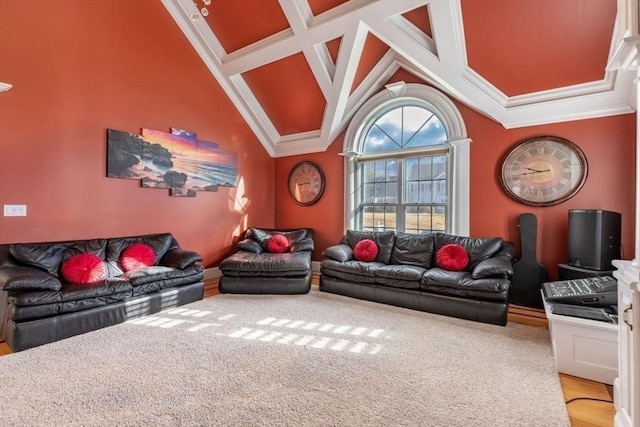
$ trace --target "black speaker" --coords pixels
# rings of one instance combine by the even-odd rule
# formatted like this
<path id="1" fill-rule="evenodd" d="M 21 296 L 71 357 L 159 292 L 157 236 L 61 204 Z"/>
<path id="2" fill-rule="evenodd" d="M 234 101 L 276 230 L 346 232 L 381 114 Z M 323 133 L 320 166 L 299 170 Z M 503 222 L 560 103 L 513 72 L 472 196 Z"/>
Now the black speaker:
<path id="1" fill-rule="evenodd" d="M 621 259 L 621 214 L 614 212 L 602 210 L 569 210 L 568 225 L 568 264 L 575 267 L 594 270 L 613 270 L 612 259 Z"/>

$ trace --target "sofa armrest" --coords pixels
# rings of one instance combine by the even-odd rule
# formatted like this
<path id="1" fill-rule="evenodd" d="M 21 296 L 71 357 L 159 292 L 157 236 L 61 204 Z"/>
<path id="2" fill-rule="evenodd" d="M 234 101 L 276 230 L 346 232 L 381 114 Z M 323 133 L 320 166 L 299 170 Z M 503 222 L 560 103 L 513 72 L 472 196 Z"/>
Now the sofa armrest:
<path id="1" fill-rule="evenodd" d="M 311 251 L 315 250 L 314 249 L 314 241 L 311 239 L 307 238 L 303 238 L 292 245 L 289 252 Z"/>
<path id="2" fill-rule="evenodd" d="M 472 272 L 472 279 L 478 279 L 499 276 L 509 276 L 513 275 L 513 270 L 511 260 L 503 257 L 498 258 L 494 257 L 482 261 L 476 265 Z"/>
<path id="3" fill-rule="evenodd" d="M 42 270 L 26 266 L 5 266 L 0 269 L 0 289 L 8 291 L 9 290 L 29 291 L 48 290 L 57 291 L 61 289 L 62 285 L 59 279 L 52 275 Z"/>
<path id="4" fill-rule="evenodd" d="M 323 253 L 324 256 L 335 260 L 341 262 L 345 262 L 353 259 L 353 249 L 349 245 L 345 244 L 339 244 L 330 247 L 326 249 Z"/>
<path id="5" fill-rule="evenodd" d="M 180 248 L 175 248 L 166 252 L 159 262 L 159 265 L 181 269 L 183 269 L 188 266 L 197 262 L 203 261 L 202 256 L 198 253 L 193 251 L 187 250 Z"/>
<path id="6" fill-rule="evenodd" d="M 260 243 L 250 238 L 246 238 L 238 242 L 236 246 L 238 250 L 240 250 L 255 253 L 262 253 L 264 250 Z"/>

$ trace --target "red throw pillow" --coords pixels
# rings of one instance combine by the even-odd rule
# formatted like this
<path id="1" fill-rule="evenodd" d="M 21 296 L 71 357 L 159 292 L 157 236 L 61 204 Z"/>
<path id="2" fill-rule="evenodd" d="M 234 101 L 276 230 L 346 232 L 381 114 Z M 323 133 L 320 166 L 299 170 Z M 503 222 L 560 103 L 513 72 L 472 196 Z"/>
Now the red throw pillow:
<path id="1" fill-rule="evenodd" d="M 120 261 L 125 272 L 133 271 L 155 265 L 156 256 L 155 252 L 151 246 L 143 243 L 134 243 L 121 252 Z"/>
<path id="2" fill-rule="evenodd" d="M 61 272 L 66 281 L 72 284 L 89 284 L 101 281 L 106 278 L 106 265 L 99 257 L 93 254 L 86 253 L 82 253 L 71 256 L 61 265 Z"/>
<path id="3" fill-rule="evenodd" d="M 467 266 L 469 259 L 468 253 L 462 246 L 455 244 L 446 244 L 436 253 L 436 263 L 439 268 L 451 271 L 461 271 Z"/>
<path id="4" fill-rule="evenodd" d="M 289 250 L 289 242 L 287 238 L 283 235 L 279 234 L 275 234 L 268 240 L 266 246 L 269 252 L 276 253 L 283 253 Z"/>
<path id="5" fill-rule="evenodd" d="M 354 248 L 354 256 L 356 260 L 366 262 L 371 262 L 375 260 L 378 254 L 378 246 L 373 240 L 369 239 L 363 239 L 356 244 Z"/>

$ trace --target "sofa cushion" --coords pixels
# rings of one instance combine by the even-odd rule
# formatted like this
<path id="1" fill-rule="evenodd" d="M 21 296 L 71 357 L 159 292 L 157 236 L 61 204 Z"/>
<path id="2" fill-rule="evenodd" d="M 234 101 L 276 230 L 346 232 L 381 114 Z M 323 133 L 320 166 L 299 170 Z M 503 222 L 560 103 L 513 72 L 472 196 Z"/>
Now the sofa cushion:
<path id="1" fill-rule="evenodd" d="M 342 262 L 331 259 L 326 259 L 321 262 L 321 274 L 347 281 L 362 283 L 375 283 L 375 275 L 374 271 L 378 268 L 385 265 L 377 262 L 363 262 L 354 260 Z"/>
<path id="2" fill-rule="evenodd" d="M 259 253 L 263 252 L 264 248 L 260 244 L 260 243 L 250 238 L 246 238 L 238 242 L 236 246 L 238 250 L 250 252 L 255 253 Z"/>
<path id="3" fill-rule="evenodd" d="M 87 253 L 83 253 L 74 255 L 62 263 L 60 270 L 62 275 L 67 282 L 79 285 L 95 283 L 106 279 L 107 270 L 104 261 L 95 255 Z"/>
<path id="4" fill-rule="evenodd" d="M 375 283 L 387 286 L 408 289 L 419 289 L 422 276 L 427 270 L 421 267 L 408 265 L 382 265 L 374 270 L 375 279 Z"/>
<path id="5" fill-rule="evenodd" d="M 169 232 L 163 234 L 159 234 L 139 236 L 115 238 L 108 239 L 105 258 L 109 271 L 109 277 L 115 277 L 120 276 L 125 272 L 120 263 L 120 256 L 123 250 L 135 243 L 143 243 L 152 247 L 156 255 L 156 261 L 160 259 L 169 249 L 180 247 Z"/>
<path id="6" fill-rule="evenodd" d="M 449 271 L 438 268 L 432 268 L 423 275 L 421 283 L 423 289 L 429 289 L 431 285 L 435 285 L 457 290 L 474 291 L 479 291 L 495 293 L 503 293 L 508 291 L 510 281 L 505 278 L 497 278 L 473 279 L 470 272 L 464 271 Z"/>
<path id="7" fill-rule="evenodd" d="M 64 286 L 58 291 L 49 291 L 29 292 L 10 294 L 8 298 L 8 303 L 18 306 L 26 306 L 73 301 L 92 298 L 109 296 L 115 294 L 127 293 L 131 295 L 132 286 L 127 280 L 114 280 L 109 279 L 90 285 L 76 285 L 68 284 Z"/>
<path id="8" fill-rule="evenodd" d="M 289 247 L 307 236 L 307 231 L 304 229 L 282 231 L 276 230 L 267 230 L 256 228 L 249 228 L 245 234 L 245 238 L 249 238 L 254 240 L 261 244 L 263 249 L 267 249 L 267 244 L 269 240 L 273 235 L 278 234 L 285 236 L 289 242 Z"/>
<path id="9" fill-rule="evenodd" d="M 396 232 L 395 241 L 390 260 L 391 264 L 413 265 L 429 269 L 432 265 L 432 261 L 434 249 L 434 239 L 433 234 L 413 234 L 401 232 Z"/>
<path id="10" fill-rule="evenodd" d="M 154 292 L 160 289 L 166 289 L 196 282 L 202 280 L 204 267 L 197 265 L 192 265 L 182 269 L 178 269 L 162 266 L 153 266 L 141 269 L 131 273 L 127 273 L 126 277 L 133 287 L 133 295 L 139 295 Z"/>
<path id="11" fill-rule="evenodd" d="M 49 243 L 26 243 L 12 244 L 10 247 L 10 253 L 18 262 L 39 268 L 57 277 L 59 276 L 59 268 L 63 261 L 74 255 L 81 253 L 88 253 L 93 254 L 102 259 L 105 259 L 106 239 L 92 239 L 92 240 Z"/>
<path id="12" fill-rule="evenodd" d="M 311 255 L 308 251 L 288 253 L 271 253 L 265 252 L 258 254 L 240 251 L 234 254 L 222 261 L 219 266 L 220 269 L 224 275 L 235 276 L 263 276 L 276 277 L 299 276 L 308 274 L 311 270 Z"/>
<path id="13" fill-rule="evenodd" d="M 472 270 L 479 262 L 492 256 L 498 252 L 501 248 L 503 239 L 499 238 L 477 238 L 451 235 L 444 233 L 435 233 L 435 249 L 436 253 L 444 246 L 448 244 L 456 244 L 461 246 L 465 249 L 469 256 L 469 261 L 466 270 Z"/>
<path id="14" fill-rule="evenodd" d="M 436 257 L 436 265 L 440 268 L 451 271 L 459 271 L 464 270 L 468 263 L 469 259 L 468 253 L 466 251 L 462 246 L 454 244 L 447 244 L 438 250 Z"/>
<path id="15" fill-rule="evenodd" d="M 312 239 L 308 238 L 303 238 L 297 242 L 292 245 L 291 244 L 290 252 L 309 251 L 313 251 L 315 247 L 314 242 Z"/>
<path id="16" fill-rule="evenodd" d="M 61 290 L 62 284 L 58 278 L 42 270 L 26 266 L 5 266 L 0 269 L 0 289 L 7 291 L 16 290 L 14 291 Z"/>
<path id="17" fill-rule="evenodd" d="M 379 251 L 377 244 L 373 240 L 367 239 L 363 239 L 358 242 L 353 249 L 354 258 L 359 261 L 367 262 L 371 262 L 375 260 Z"/>
<path id="18" fill-rule="evenodd" d="M 476 265 L 472 272 L 472 279 L 478 279 L 496 276 L 509 276 L 513 275 L 513 271 L 512 262 L 507 258 L 498 258 L 494 257 L 482 261 Z"/>
<path id="19" fill-rule="evenodd" d="M 11 255 L 20 263 L 36 267 L 45 271 L 52 275 L 57 276 L 60 264 L 62 261 L 66 248 L 63 244 L 13 244 L 10 248 Z"/>
<path id="20" fill-rule="evenodd" d="M 354 259 L 353 254 L 353 249 L 349 245 L 345 244 L 340 244 L 329 247 L 323 252 L 323 256 L 330 258 L 336 261 L 343 262 L 348 261 Z"/>
<path id="21" fill-rule="evenodd" d="M 188 266 L 203 261 L 202 255 L 197 252 L 184 249 L 178 247 L 170 249 L 166 252 L 164 256 L 160 259 L 159 264 L 163 266 L 172 267 L 179 269 L 183 269 Z"/>
<path id="22" fill-rule="evenodd" d="M 378 254 L 375 259 L 375 261 L 380 263 L 389 264 L 395 238 L 395 231 L 368 231 L 348 230 L 346 235 L 348 244 L 353 248 L 360 241 L 364 239 L 369 239 L 374 241 L 378 247 Z"/>

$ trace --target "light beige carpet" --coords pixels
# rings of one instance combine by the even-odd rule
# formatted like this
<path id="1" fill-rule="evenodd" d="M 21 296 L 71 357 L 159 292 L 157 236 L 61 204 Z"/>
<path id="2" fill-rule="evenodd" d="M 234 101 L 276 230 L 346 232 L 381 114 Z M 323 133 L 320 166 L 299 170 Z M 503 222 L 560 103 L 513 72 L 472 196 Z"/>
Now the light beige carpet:
<path id="1" fill-rule="evenodd" d="M 0 358 L 0 379 L 1 389 L 0 424 L 9 426 L 96 425 L 123 426 L 552 426 L 569 426 L 547 329 L 517 324 L 501 327 L 439 316 L 320 292 L 314 287 L 309 295 L 285 296 L 221 295 L 122 324 Z"/>

